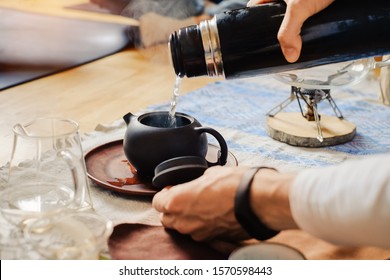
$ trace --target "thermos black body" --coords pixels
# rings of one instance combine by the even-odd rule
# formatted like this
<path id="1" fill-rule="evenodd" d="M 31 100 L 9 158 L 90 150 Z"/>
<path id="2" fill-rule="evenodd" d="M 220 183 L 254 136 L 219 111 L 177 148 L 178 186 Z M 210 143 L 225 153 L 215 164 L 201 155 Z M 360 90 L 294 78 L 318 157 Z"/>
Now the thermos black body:
<path id="1" fill-rule="evenodd" d="M 286 10 L 286 4 L 282 1 L 265 4 L 253 7 L 235 10 L 216 15 L 210 20 L 203 21 L 198 25 L 189 26 L 181 29 L 171 34 L 169 42 L 173 67 L 176 74 L 182 77 L 209 76 L 223 76 L 227 78 L 239 78 L 312 67 L 327 64 L 381 55 L 390 53 L 390 0 L 337 0 L 328 7 L 310 18 L 304 23 L 301 34 L 303 44 L 299 60 L 294 63 L 288 63 L 283 56 L 277 37 L 278 31 Z"/>

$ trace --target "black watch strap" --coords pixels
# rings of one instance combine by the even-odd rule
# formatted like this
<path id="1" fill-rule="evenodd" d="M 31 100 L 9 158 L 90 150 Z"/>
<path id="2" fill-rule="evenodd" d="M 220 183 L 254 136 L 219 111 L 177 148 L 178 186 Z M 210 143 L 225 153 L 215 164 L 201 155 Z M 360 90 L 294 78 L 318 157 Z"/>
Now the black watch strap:
<path id="1" fill-rule="evenodd" d="M 266 226 L 255 214 L 252 209 L 250 205 L 250 191 L 253 179 L 258 170 L 266 167 L 256 167 L 250 169 L 245 172 L 238 187 L 236 191 L 234 209 L 236 218 L 239 223 L 248 234 L 252 237 L 258 240 L 265 240 L 270 238 L 278 234 L 280 232 L 271 229 Z"/>

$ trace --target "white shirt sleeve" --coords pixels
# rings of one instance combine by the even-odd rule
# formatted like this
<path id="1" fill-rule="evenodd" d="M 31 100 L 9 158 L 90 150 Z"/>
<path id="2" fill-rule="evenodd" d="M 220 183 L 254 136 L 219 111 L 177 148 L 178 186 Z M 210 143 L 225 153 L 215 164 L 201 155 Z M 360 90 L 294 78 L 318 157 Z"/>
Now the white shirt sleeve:
<path id="1" fill-rule="evenodd" d="M 290 205 L 293 217 L 299 227 L 309 233 L 320 238 L 339 245 L 365 246 L 376 246 L 390 249 L 390 154 L 382 155 L 371 156 L 364 159 L 348 161 L 338 165 L 322 168 L 308 169 L 299 173 L 293 184 L 290 193 Z"/>

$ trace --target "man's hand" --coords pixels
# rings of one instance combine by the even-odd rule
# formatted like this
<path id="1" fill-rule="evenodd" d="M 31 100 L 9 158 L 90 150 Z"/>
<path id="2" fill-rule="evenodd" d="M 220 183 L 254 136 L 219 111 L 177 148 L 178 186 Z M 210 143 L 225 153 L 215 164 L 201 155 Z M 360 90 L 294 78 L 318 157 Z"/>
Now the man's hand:
<path id="1" fill-rule="evenodd" d="M 292 63 L 298 61 L 302 47 L 302 40 L 300 34 L 303 23 L 311 16 L 328 7 L 335 0 L 283 0 L 286 2 L 287 6 L 286 12 L 278 33 L 278 39 L 282 49 L 282 51 L 287 61 Z M 272 2 L 271 0 L 250 0 L 246 6 L 253 6 L 257 4 L 262 4 Z"/>

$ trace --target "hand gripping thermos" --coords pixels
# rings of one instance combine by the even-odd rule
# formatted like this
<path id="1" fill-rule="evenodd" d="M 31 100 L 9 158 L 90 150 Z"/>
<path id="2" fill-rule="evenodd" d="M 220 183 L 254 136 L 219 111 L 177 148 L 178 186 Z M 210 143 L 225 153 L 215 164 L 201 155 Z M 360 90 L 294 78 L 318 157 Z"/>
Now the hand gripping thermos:
<path id="1" fill-rule="evenodd" d="M 277 37 L 278 31 L 286 10 L 286 4 L 282 1 L 265 4 L 253 7 L 235 10 L 216 15 L 210 20 L 203 21 L 198 25 L 189 26 L 172 33 L 169 42 L 173 67 L 177 75 L 181 77 L 192 77 L 205 75 L 212 76 L 223 76 L 227 78 L 236 78 L 281 72 L 298 69 L 386 54 L 390 53 L 390 0 L 336 0 L 327 8 L 308 19 L 304 24 L 301 33 L 303 43 L 300 58 L 296 63 L 288 63 L 283 56 Z"/>

